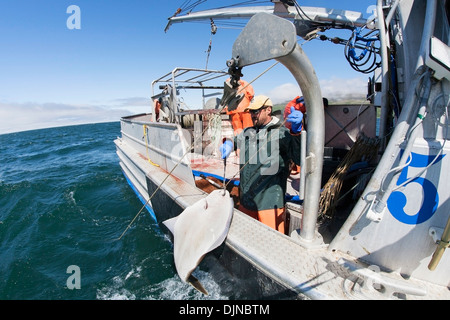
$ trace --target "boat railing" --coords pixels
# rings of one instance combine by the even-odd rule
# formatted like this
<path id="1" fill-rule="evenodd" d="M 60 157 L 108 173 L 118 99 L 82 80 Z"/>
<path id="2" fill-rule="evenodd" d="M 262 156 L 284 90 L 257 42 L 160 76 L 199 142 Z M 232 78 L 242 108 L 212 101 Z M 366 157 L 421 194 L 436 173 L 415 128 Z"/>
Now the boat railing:
<path id="1" fill-rule="evenodd" d="M 229 76 L 227 72 L 218 70 L 191 68 L 177 67 L 170 72 L 152 81 L 152 100 L 162 98 L 164 107 L 168 108 L 168 112 L 172 115 L 170 120 L 178 123 L 182 123 L 182 117 L 189 109 L 185 104 L 179 95 L 179 89 L 200 91 L 202 104 L 201 108 L 196 109 L 207 109 L 207 99 L 216 96 L 220 96 L 223 91 L 224 78 Z M 211 90 L 219 90 L 216 92 L 211 92 Z M 222 82 L 218 81 L 223 78 Z M 212 111 L 206 111 L 207 113 Z"/>

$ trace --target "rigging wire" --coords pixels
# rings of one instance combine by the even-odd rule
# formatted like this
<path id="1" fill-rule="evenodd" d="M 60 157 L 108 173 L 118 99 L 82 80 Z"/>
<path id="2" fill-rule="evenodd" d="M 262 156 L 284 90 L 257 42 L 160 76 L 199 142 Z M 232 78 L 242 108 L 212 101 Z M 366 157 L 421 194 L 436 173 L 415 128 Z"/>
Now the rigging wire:
<path id="1" fill-rule="evenodd" d="M 207 52 L 206 65 L 205 69 L 208 69 L 208 63 L 210 55 L 212 48 L 212 39 L 213 35 L 215 35 L 217 31 L 217 27 L 214 22 L 212 18 L 210 18 L 211 30 L 211 34 L 208 48 L 206 52 Z"/>
<path id="2" fill-rule="evenodd" d="M 192 2 L 191 0 L 187 0 L 183 2 L 183 4 L 179 7 L 180 12 L 191 12 L 194 8 L 203 3 L 207 1 L 208 0 L 197 0 Z M 264 0 L 246 0 L 248 1 L 243 1 L 232 4 L 219 7 L 215 8 L 218 9 L 231 8 L 231 7 L 252 5 L 257 4 L 268 3 L 272 1 Z"/>
<path id="3" fill-rule="evenodd" d="M 228 5 L 220 7 L 217 8 L 220 9 L 229 8 L 233 7 L 240 6 L 245 6 L 251 4 L 256 4 L 272 2 L 273 1 L 263 0 L 247 0 L 249 1 L 244 1 Z"/>
<path id="4" fill-rule="evenodd" d="M 315 21 L 307 15 L 303 10 L 296 0 L 294 0 L 293 3 L 295 8 L 297 12 L 300 17 L 303 16 L 308 20 L 311 21 Z"/>
<path id="5" fill-rule="evenodd" d="M 352 68 L 356 71 L 367 74 L 368 73 L 372 73 L 376 68 L 380 67 L 381 63 L 378 58 L 380 55 L 380 49 L 376 45 L 379 41 L 379 35 L 371 35 L 377 30 L 369 30 L 369 32 L 364 35 L 360 35 L 366 27 L 352 27 L 352 33 L 350 37 L 347 41 L 336 37 L 331 39 L 324 35 L 313 37 L 322 40 L 329 40 L 336 44 L 345 44 L 344 53 L 345 57 Z M 332 28 L 327 24 L 316 21 L 306 14 L 299 4 L 297 0 L 282 0 L 283 3 L 294 6 L 300 19 L 316 23 L 321 31 Z M 357 54 L 356 49 L 361 50 L 361 53 Z"/>
<path id="6" fill-rule="evenodd" d="M 208 0 L 199 0 L 195 1 L 191 4 L 190 5 L 191 0 L 187 0 L 183 2 L 183 3 L 178 10 L 179 10 L 179 13 L 190 12 L 194 9 L 194 8 L 202 3 L 206 2 Z"/>
<path id="7" fill-rule="evenodd" d="M 195 0 L 197 1 L 185 0 L 182 4 L 173 15 L 173 17 L 179 14 L 187 14 L 191 12 L 194 8 L 207 1 L 208 0 Z M 222 9 L 235 7 L 244 6 L 267 3 L 271 3 L 271 1 L 265 0 L 246 0 L 248 1 L 243 1 L 232 4 L 226 5 L 219 7 L 214 8 L 216 9 Z M 230 26 L 241 29 L 245 26 L 246 22 L 221 22 L 217 24 L 223 25 Z M 206 23 L 204 22 L 192 22 L 195 23 Z"/>

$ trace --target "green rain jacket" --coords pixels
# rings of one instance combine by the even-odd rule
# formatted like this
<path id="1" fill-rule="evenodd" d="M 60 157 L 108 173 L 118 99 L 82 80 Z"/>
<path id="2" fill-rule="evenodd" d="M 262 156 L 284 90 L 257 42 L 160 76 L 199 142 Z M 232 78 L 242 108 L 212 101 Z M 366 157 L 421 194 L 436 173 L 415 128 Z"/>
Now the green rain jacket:
<path id="1" fill-rule="evenodd" d="M 267 125 L 262 128 L 249 127 L 242 131 L 235 139 L 235 148 L 240 149 L 240 203 L 247 209 L 256 211 L 284 207 L 285 203 L 286 183 L 290 172 L 289 168 L 290 160 L 293 160 L 298 166 L 300 163 L 300 134 L 294 135 L 274 116 L 271 121 Z"/>

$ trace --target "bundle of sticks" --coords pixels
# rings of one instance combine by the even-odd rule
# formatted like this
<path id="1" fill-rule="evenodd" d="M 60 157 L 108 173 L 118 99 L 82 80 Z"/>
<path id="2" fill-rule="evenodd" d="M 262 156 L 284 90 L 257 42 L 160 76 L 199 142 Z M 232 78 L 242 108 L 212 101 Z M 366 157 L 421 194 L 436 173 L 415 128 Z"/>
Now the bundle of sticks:
<path id="1" fill-rule="evenodd" d="M 319 217 L 327 216 L 331 218 L 333 215 L 341 191 L 342 185 L 349 170 L 353 164 L 363 161 L 370 162 L 377 154 L 380 140 L 377 138 L 367 138 L 364 134 L 360 134 L 355 142 L 325 185 L 321 193 L 319 203 Z"/>

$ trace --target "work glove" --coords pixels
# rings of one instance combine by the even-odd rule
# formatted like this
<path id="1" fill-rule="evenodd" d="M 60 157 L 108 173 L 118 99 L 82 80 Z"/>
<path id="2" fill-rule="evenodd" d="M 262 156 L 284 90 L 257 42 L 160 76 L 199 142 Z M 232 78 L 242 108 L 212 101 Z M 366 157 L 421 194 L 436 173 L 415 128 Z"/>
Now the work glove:
<path id="1" fill-rule="evenodd" d="M 225 140 L 223 144 L 219 147 L 219 149 L 222 155 L 222 159 L 224 159 L 228 157 L 232 151 L 233 149 L 233 145 L 232 141 L 228 140 Z"/>
<path id="2" fill-rule="evenodd" d="M 297 110 L 292 106 L 290 110 L 290 113 L 286 119 L 286 121 L 290 122 L 291 124 L 291 131 L 294 133 L 299 133 L 302 129 L 303 112 Z"/>

